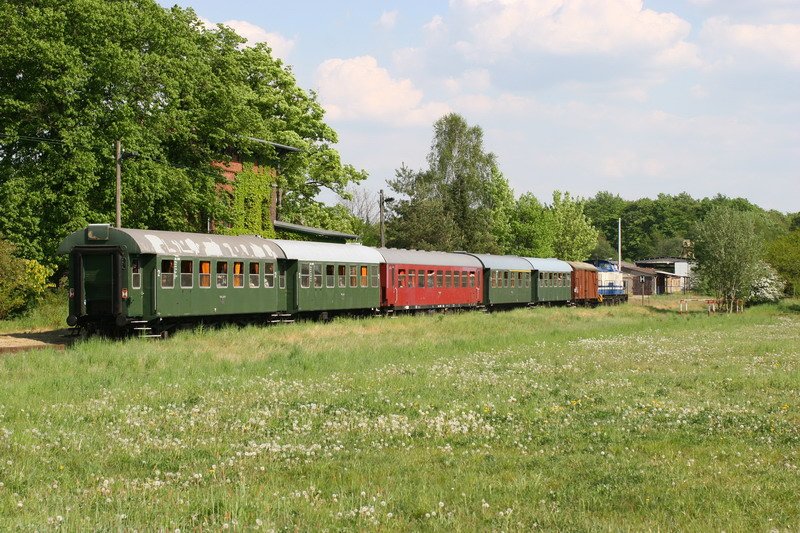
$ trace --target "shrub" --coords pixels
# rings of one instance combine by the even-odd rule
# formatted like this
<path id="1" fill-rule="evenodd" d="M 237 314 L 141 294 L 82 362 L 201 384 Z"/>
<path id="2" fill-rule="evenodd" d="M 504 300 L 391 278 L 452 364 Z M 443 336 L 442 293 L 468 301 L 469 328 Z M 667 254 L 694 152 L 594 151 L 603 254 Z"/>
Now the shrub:
<path id="1" fill-rule="evenodd" d="M 47 280 L 51 273 L 49 269 L 34 260 L 19 258 L 14 255 L 15 248 L 12 244 L 0 239 L 0 319 L 5 319 L 12 316 L 25 313 L 39 301 L 47 289 L 53 286 Z"/>
<path id="2" fill-rule="evenodd" d="M 784 296 L 785 284 L 776 270 L 765 262 L 760 262 L 759 267 L 759 272 L 756 276 L 753 283 L 750 296 L 748 300 L 751 303 L 762 303 L 777 302 Z"/>

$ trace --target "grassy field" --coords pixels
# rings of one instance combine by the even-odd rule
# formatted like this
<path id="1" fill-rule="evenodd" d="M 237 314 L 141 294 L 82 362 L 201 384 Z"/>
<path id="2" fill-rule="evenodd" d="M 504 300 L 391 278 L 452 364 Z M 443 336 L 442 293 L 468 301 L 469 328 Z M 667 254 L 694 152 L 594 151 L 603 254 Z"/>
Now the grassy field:
<path id="1" fill-rule="evenodd" d="M 363 530 L 636 530 L 799 530 L 800 524 L 800 315 L 797 302 L 751 309 L 741 315 L 677 314 L 677 301 L 654 299 L 647 303 L 596 309 L 526 309 L 505 313 L 407 317 L 181 333 L 165 342 L 88 340 L 64 352 L 40 351 L 0 357 L 0 529 Z"/>

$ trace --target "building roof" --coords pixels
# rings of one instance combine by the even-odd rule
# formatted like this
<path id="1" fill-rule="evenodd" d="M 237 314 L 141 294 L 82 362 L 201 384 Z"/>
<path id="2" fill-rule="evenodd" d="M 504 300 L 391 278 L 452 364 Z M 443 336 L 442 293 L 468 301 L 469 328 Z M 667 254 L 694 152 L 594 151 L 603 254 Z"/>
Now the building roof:
<path id="1" fill-rule="evenodd" d="M 329 238 L 333 238 L 345 240 L 360 240 L 360 237 L 357 235 L 319 228 L 312 227 L 280 221 L 273 221 L 274 229 L 294 232 L 308 235 Z"/>
<path id="2" fill-rule="evenodd" d="M 234 236 L 121 228 L 114 228 L 107 224 L 96 224 L 70 234 L 59 246 L 58 253 L 69 253 L 75 246 L 90 245 L 101 245 L 107 242 L 126 246 L 128 253 L 205 257 L 270 259 L 285 257 L 282 250 L 271 241 L 257 236 Z"/>
<path id="3" fill-rule="evenodd" d="M 435 266 L 464 267 L 473 267 L 482 268 L 481 262 L 475 257 L 471 255 L 463 253 L 458 253 L 436 252 L 416 250 L 410 250 L 391 248 L 378 248 L 377 250 L 383 257 L 387 263 Z"/>
<path id="4" fill-rule="evenodd" d="M 524 259 L 532 265 L 533 270 L 544 272 L 571 273 L 572 269 L 567 262 L 553 258 L 534 258 L 526 257 Z"/>
<path id="5" fill-rule="evenodd" d="M 622 271 L 625 273 L 632 273 L 637 275 L 656 276 L 656 270 L 651 268 L 641 267 L 638 266 L 633 263 L 622 261 Z"/>
<path id="6" fill-rule="evenodd" d="M 655 258 L 648 258 L 640 260 L 634 262 L 638 265 L 646 265 L 669 264 L 673 264 L 682 262 L 687 263 L 691 261 L 687 258 L 669 257 L 657 257 Z"/>
<path id="7" fill-rule="evenodd" d="M 671 277 L 684 278 L 688 278 L 689 276 L 684 275 L 676 274 L 672 272 L 656 270 L 655 273 Z"/>
<path id="8" fill-rule="evenodd" d="M 573 270 L 579 270 L 598 271 L 597 267 L 588 263 L 575 261 L 567 261 L 571 267 L 572 266 Z"/>
<path id="9" fill-rule="evenodd" d="M 376 249 L 357 244 L 345 244 L 321 242 L 282 240 L 272 240 L 283 252 L 286 259 L 295 260 L 334 263 L 350 263 L 379 264 L 384 262 L 383 258 Z"/>
<path id="10" fill-rule="evenodd" d="M 483 254 L 475 254 L 464 252 L 457 252 L 473 256 L 479 260 L 485 268 L 501 270 L 530 271 L 531 267 L 530 263 L 521 257 L 505 255 Z"/>

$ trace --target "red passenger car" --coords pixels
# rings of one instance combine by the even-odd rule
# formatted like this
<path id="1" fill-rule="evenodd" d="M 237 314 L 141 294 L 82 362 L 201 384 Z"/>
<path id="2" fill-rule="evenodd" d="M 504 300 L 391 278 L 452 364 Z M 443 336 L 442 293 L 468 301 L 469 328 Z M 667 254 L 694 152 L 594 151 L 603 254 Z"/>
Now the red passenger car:
<path id="1" fill-rule="evenodd" d="M 482 303 L 482 264 L 477 258 L 464 254 L 460 254 L 386 248 L 378 248 L 386 262 L 380 265 L 381 299 L 381 306 L 401 310 L 446 308 L 453 307 L 476 307 Z"/>
<path id="2" fill-rule="evenodd" d="M 598 272 L 596 266 L 583 262 L 568 261 L 573 270 L 572 279 L 572 298 L 574 303 L 578 305 L 593 305 L 599 303 L 598 282 Z"/>

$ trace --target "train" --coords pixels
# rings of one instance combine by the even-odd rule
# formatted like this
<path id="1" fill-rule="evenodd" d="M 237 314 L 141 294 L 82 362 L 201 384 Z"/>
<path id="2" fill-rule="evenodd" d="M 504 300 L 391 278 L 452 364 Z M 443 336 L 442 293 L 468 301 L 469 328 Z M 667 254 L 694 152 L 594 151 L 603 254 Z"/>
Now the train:
<path id="1" fill-rule="evenodd" d="M 236 236 L 119 228 L 104 224 L 92 224 L 65 237 L 57 252 L 69 255 L 69 307 L 67 324 L 77 331 L 115 335 L 167 336 L 171 330 L 188 325 L 220 323 L 281 323 L 305 317 L 327 319 L 339 314 L 370 315 L 461 309 L 494 310 L 533 305 L 590 305 L 621 303 L 628 299 L 622 287 L 622 276 L 612 263 L 599 266 L 583 262 L 568 262 L 557 259 L 456 252 L 442 252 L 369 247 L 365 245 L 271 239 L 254 236 Z"/>

